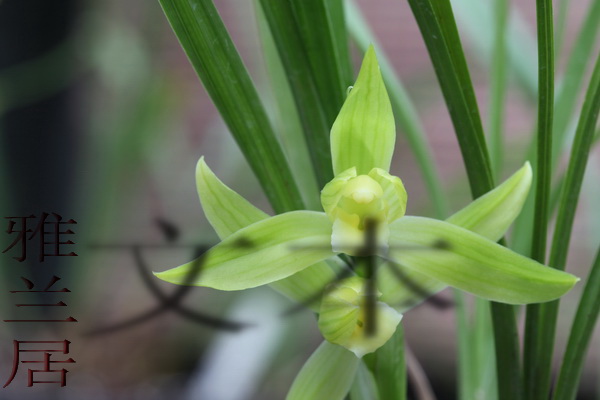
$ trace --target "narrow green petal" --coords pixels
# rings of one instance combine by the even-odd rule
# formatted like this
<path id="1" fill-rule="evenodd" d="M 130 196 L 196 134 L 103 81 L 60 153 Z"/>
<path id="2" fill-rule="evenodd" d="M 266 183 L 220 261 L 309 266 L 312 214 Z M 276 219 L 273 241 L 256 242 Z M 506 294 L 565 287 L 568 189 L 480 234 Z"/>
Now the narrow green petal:
<path id="1" fill-rule="evenodd" d="M 530 165 L 527 161 L 525 165 L 499 186 L 474 201 L 448 218 L 447 222 L 452 224 L 477 233 L 482 236 L 493 241 L 500 239 L 519 214 L 526 199 L 531 185 L 532 174 Z M 402 311 L 424 300 L 424 294 L 434 294 L 444 289 L 447 285 L 418 271 L 405 268 L 401 271 L 407 279 L 419 287 L 419 293 L 417 293 L 395 276 L 390 266 L 382 265 L 378 270 L 379 289 L 383 294 L 381 299 L 387 303 L 392 304 Z"/>
<path id="2" fill-rule="evenodd" d="M 255 207 L 241 196 L 220 181 L 201 157 L 197 165 L 196 172 L 196 179 L 198 194 L 205 214 L 209 222 L 222 240 L 241 229 L 256 222 L 269 218 L 267 214 Z M 310 297 L 322 290 L 325 286 L 334 280 L 336 274 L 326 262 L 319 262 L 289 277 L 269 284 L 272 288 L 289 298 L 298 302 L 303 303 Z M 317 311 L 320 306 L 319 301 L 315 301 L 310 307 Z"/>
<path id="3" fill-rule="evenodd" d="M 356 166 L 358 175 L 366 174 L 373 168 L 380 168 L 389 172 L 395 141 L 395 124 L 391 104 L 379 68 L 374 49 L 371 45 L 366 53 L 357 79 L 331 129 L 331 146 L 334 175 Z"/>
<path id="4" fill-rule="evenodd" d="M 304 365 L 295 380 L 285 400 L 343 400 L 349 391 L 357 371 L 360 360 L 351 352 L 340 346 L 325 341 L 319 347 L 311 356 Z"/>
<path id="5" fill-rule="evenodd" d="M 269 215 L 258 209 L 237 193 L 220 181 L 204 161 L 204 157 L 201 157 L 196 168 L 196 183 L 198 193 L 203 210 L 209 222 L 221 240 L 243 228 L 256 222 L 269 218 Z"/>
<path id="6" fill-rule="evenodd" d="M 449 223 L 465 228 L 493 241 L 497 241 L 504 236 L 508 228 L 519 214 L 528 195 L 532 179 L 531 165 L 527 161 L 525 165 L 504 182 L 493 190 L 480 197 L 447 219 Z"/>
<path id="7" fill-rule="evenodd" d="M 516 253 L 479 235 L 446 222 L 420 217 L 404 217 L 391 224 L 390 245 L 390 258 L 400 264 L 460 289 L 490 300 L 513 304 L 522 304 L 544 302 L 558 298 L 571 289 L 578 280 L 574 275 L 555 270 Z M 447 244 L 446 249 L 402 250 L 401 246 L 431 246 L 441 241 Z"/>
<path id="8" fill-rule="evenodd" d="M 325 214 L 311 211 L 294 211 L 275 216 L 255 223 L 234 233 L 208 251 L 199 259 L 175 268 L 154 275 L 161 279 L 176 284 L 187 284 L 210 287 L 221 290 L 240 290 L 267 284 L 287 277 L 335 254 L 330 248 L 331 232 L 331 223 Z M 188 283 L 188 278 L 197 262 L 201 262 L 201 268 L 197 278 Z"/>

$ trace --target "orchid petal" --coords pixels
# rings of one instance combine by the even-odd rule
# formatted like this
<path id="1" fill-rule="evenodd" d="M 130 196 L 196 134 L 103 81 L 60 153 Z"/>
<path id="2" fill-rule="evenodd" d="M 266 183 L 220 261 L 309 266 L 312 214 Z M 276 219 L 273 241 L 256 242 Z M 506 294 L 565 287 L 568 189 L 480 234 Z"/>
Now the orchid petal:
<path id="1" fill-rule="evenodd" d="M 266 284 L 285 278 L 318 262 L 335 255 L 330 248 L 331 232 L 331 223 L 324 213 L 309 211 L 293 211 L 260 221 L 239 230 L 212 248 L 197 260 L 163 272 L 154 274 L 160 279 L 177 284 L 186 284 L 209 287 L 221 290 L 241 290 Z M 198 262 L 202 263 L 200 272 L 193 282 L 187 282 Z"/>
<path id="2" fill-rule="evenodd" d="M 528 195 L 531 184 L 532 175 L 530 163 L 526 161 L 525 165 L 500 185 L 471 203 L 448 218 L 447 222 L 477 233 L 493 241 L 499 240 L 519 214 Z M 419 293 L 417 293 L 395 276 L 389 265 L 382 265 L 378 270 L 378 276 L 379 288 L 383 294 L 381 299 L 387 303 L 397 305 L 396 309 L 404 310 L 447 287 L 446 284 L 423 274 L 418 271 L 404 268 L 401 270 L 405 278 L 419 287 Z"/>
<path id="3" fill-rule="evenodd" d="M 407 202 L 407 194 L 403 184 L 400 178 L 391 175 L 384 170 L 379 168 L 375 168 L 370 171 L 368 175 L 380 185 L 383 190 L 383 199 L 388 206 L 386 222 L 392 222 L 401 217 L 405 214 Z"/>
<path id="4" fill-rule="evenodd" d="M 196 175 L 197 190 L 205 214 L 209 222 L 222 240 L 241 229 L 256 222 L 269 218 L 269 215 L 258 209 L 237 193 L 220 181 L 206 163 L 203 156 L 197 164 Z M 321 291 L 326 285 L 333 281 L 336 275 L 332 268 L 324 261 L 317 263 L 286 278 L 271 283 L 270 286 L 287 297 L 300 303 L 304 303 L 306 299 Z M 319 300 L 315 300 L 310 306 L 316 311 L 320 307 Z"/>
<path id="5" fill-rule="evenodd" d="M 353 353 L 340 346 L 324 341 L 311 356 L 304 365 L 294 381 L 286 400 L 317 400 L 321 399 L 334 400 L 343 400 L 349 391 L 357 371 L 360 361 Z"/>
<path id="6" fill-rule="evenodd" d="M 519 214 L 528 195 L 532 180 L 532 172 L 530 164 L 526 162 L 522 167 L 503 183 L 493 190 L 478 198 L 468 205 L 448 218 L 446 222 L 465 228 L 493 241 L 497 241 L 503 237 L 510 226 Z"/>
<path id="7" fill-rule="evenodd" d="M 376 302 L 374 310 L 375 314 L 374 320 L 378 322 L 372 334 L 366 331 L 365 320 L 366 306 L 365 308 L 366 295 L 364 278 L 353 277 L 343 281 L 325 295 L 321 303 L 319 318 L 319 330 L 328 341 L 342 346 L 355 353 L 357 357 L 373 352 L 386 343 L 393 334 L 402 317 L 403 316 L 383 302 Z"/>
<path id="8" fill-rule="evenodd" d="M 332 127 L 331 132 L 331 148 L 334 174 L 336 175 L 355 166 L 359 175 L 366 174 L 373 168 L 379 168 L 389 171 L 396 135 L 395 126 L 391 104 L 382 78 L 374 50 L 372 46 L 366 52 L 358 77 Z"/>
<path id="9" fill-rule="evenodd" d="M 523 304 L 545 302 L 558 298 L 571 289 L 578 280 L 575 276 L 545 266 L 533 260 L 518 254 L 494 242 L 474 233 L 446 222 L 422 217 L 403 217 L 390 225 L 390 258 L 395 262 L 452 286 L 490 300 L 513 304 Z M 429 246 L 441 242 L 445 244 L 444 248 L 402 251 L 401 246 Z"/>

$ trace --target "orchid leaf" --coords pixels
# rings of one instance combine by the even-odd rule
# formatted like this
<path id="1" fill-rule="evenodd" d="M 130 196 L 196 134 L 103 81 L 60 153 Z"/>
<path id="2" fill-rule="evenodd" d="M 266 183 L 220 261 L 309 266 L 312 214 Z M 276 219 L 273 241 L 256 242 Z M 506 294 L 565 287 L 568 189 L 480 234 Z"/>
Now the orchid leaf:
<path id="1" fill-rule="evenodd" d="M 279 212 L 305 208 L 283 152 L 253 83 L 243 62 L 212 0 L 159 0 L 165 14 L 172 28 L 206 90 L 259 181 L 274 209 Z"/>
<path id="2" fill-rule="evenodd" d="M 499 240 L 519 214 L 526 199 L 531 185 L 532 175 L 530 164 L 526 163 L 525 165 L 499 186 L 474 201 L 448 218 L 447 222 L 471 231 L 493 241 Z M 419 293 L 416 293 L 401 280 L 394 276 L 394 266 L 389 265 L 379 268 L 378 273 L 379 288 L 383 293 L 382 300 L 395 305 L 401 310 L 423 300 L 428 295 L 434 294 L 444 289 L 446 284 L 421 273 L 416 270 L 402 269 L 405 279 L 418 285 Z"/>
<path id="3" fill-rule="evenodd" d="M 204 212 L 208 220 L 217 233 L 220 239 L 224 239 L 239 230 L 256 222 L 269 218 L 269 215 L 258 209 L 237 193 L 220 181 L 208 166 L 202 157 L 198 163 L 196 171 L 197 189 Z M 321 291 L 327 285 L 335 279 L 335 272 L 326 262 L 319 262 L 287 278 L 271 283 L 271 287 L 289 298 L 298 302 L 303 303 L 311 296 Z M 316 311 L 320 305 L 318 300 L 308 305 Z"/>
<path id="4" fill-rule="evenodd" d="M 350 389 L 358 368 L 360 360 L 351 352 L 340 346 L 324 341 L 305 363 L 295 380 L 285 400 L 314 400 L 319 399 L 336 400 L 340 400 L 344 399 Z"/>
<path id="5" fill-rule="evenodd" d="M 331 146 L 334 174 L 336 175 L 355 166 L 358 174 L 366 174 L 373 168 L 379 168 L 389 171 L 396 135 L 394 119 L 390 101 L 384 84 L 374 50 L 372 46 L 366 52 L 358 77 L 347 98 L 331 130 Z"/>
<path id="6" fill-rule="evenodd" d="M 331 249 L 331 223 L 325 214 L 311 211 L 294 211 L 256 222 L 234 233 L 208 251 L 198 259 L 178 267 L 159 273 L 154 273 L 158 278 L 176 284 L 186 284 L 209 287 L 221 290 L 241 290 L 266 284 L 285 278 L 318 262 L 335 255 Z M 200 262 L 200 272 L 192 282 L 187 282 L 193 271 Z"/>
<path id="7" fill-rule="evenodd" d="M 558 298 L 571 289 L 578 280 L 574 275 L 554 270 L 467 230 L 445 222 L 422 217 L 403 217 L 390 225 L 390 257 L 393 261 L 460 289 L 486 299 L 512 304 L 521 304 L 545 302 Z M 444 243 L 444 248 L 433 248 L 420 250 L 402 251 L 401 246 L 430 246 L 440 242 Z"/>

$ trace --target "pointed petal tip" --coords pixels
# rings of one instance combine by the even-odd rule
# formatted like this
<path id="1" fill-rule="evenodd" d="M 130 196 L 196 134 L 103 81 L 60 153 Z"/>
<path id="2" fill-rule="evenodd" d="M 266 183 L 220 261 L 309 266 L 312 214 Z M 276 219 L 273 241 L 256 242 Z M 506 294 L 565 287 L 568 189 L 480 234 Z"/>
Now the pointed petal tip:
<path id="1" fill-rule="evenodd" d="M 530 162 L 527 160 L 524 164 L 521 170 L 523 170 L 526 175 L 526 176 L 530 178 L 532 175 L 532 168 Z"/>

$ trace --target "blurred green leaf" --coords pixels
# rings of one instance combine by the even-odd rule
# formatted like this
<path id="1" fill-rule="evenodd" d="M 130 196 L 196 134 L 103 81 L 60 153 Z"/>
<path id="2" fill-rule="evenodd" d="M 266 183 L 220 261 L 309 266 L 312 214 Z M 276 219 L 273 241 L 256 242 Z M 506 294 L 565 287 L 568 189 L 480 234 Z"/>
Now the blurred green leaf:
<path id="1" fill-rule="evenodd" d="M 560 270 L 564 270 L 566 263 L 573 225 L 585 170 L 590 152 L 600 111 L 600 56 L 599 54 L 582 109 L 567 171 L 561 194 L 554 235 L 550 254 L 549 265 Z M 551 365 L 559 302 L 555 301 L 551 303 L 540 305 L 536 329 L 532 331 L 532 341 L 536 344 L 537 356 L 535 366 L 544 380 L 535 382 L 549 385 L 551 370 Z"/>
<path id="2" fill-rule="evenodd" d="M 329 140 L 329 132 L 345 97 L 346 89 L 350 82 L 342 74 L 350 68 L 342 66 L 350 61 L 344 58 L 348 52 L 340 49 L 348 44 L 335 41 L 339 35 L 339 28 L 334 29 L 332 23 L 339 23 L 339 17 L 332 21 L 328 9 L 337 5 L 335 1 L 331 3 L 323 0 L 259 0 L 286 71 L 304 129 L 305 138 L 310 151 L 318 185 L 322 187 L 333 178 Z"/>
<path id="3" fill-rule="evenodd" d="M 579 100 L 579 94 L 581 90 L 586 70 L 589 66 L 591 61 L 591 55 L 596 44 L 600 27 L 600 0 L 594 0 L 590 5 L 586 13 L 585 19 L 575 41 L 567 62 L 564 75 L 557 90 L 555 105 L 555 116 L 553 128 L 553 137 L 554 145 L 552 151 L 552 168 L 555 169 L 559 158 L 564 151 L 564 147 L 570 123 Z"/>
<path id="4" fill-rule="evenodd" d="M 453 14 L 452 9 L 448 0 L 409 0 L 412 9 L 426 44 L 442 89 L 454 126 L 467 172 L 473 197 L 478 197 L 493 188 L 493 178 L 477 104 Z M 492 314 L 496 346 L 499 399 L 504 400 L 520 400 L 520 368 L 518 335 L 514 312 L 511 306 L 492 302 Z"/>
<path id="5" fill-rule="evenodd" d="M 260 182 L 276 213 L 303 208 L 303 203 L 285 158 L 245 67 L 215 7 L 211 0 L 160 0 L 161 5 L 172 27 L 189 59 Z"/>
<path id="6" fill-rule="evenodd" d="M 554 104 L 554 55 L 553 10 L 551 0 L 536 0 L 537 33 L 538 41 L 538 104 L 536 160 L 534 171 L 535 175 L 535 197 L 531 257 L 541 263 L 545 263 L 549 216 L 552 168 L 552 151 Z M 547 336 L 549 332 L 539 332 L 542 327 L 541 305 L 533 304 L 527 307 L 523 363 L 523 385 L 525 398 L 533 400 L 543 400 L 548 398 L 550 382 L 550 361 L 552 357 L 552 348 L 544 348 L 540 336 Z"/>
<path id="7" fill-rule="evenodd" d="M 508 20 L 508 24 L 506 32 L 506 50 L 508 54 L 507 61 L 510 70 L 514 72 L 519 84 L 517 88 L 521 89 L 528 99 L 534 101 L 537 95 L 537 60 L 534 56 L 537 48 L 536 42 L 530 31 L 529 24 L 519 11 L 519 7 L 512 7 Z M 495 50 L 493 45 L 494 41 L 497 13 L 494 7 L 490 6 L 489 2 L 484 2 L 477 0 L 452 0 L 452 5 L 457 18 L 460 22 L 460 28 L 464 30 L 468 39 L 475 47 L 474 55 L 485 61 L 488 65 L 492 66 Z"/>
<path id="8" fill-rule="evenodd" d="M 504 124 L 503 124 L 505 105 L 505 100 L 508 82 L 508 74 L 507 61 L 508 57 L 507 50 L 506 35 L 509 11 L 509 3 L 505 0 L 496 0 L 494 7 L 495 14 L 494 25 L 494 32 L 492 62 L 490 68 L 490 79 L 489 132 L 490 151 L 492 167 L 496 179 L 501 175 L 504 154 L 503 131 Z"/>
<path id="9" fill-rule="evenodd" d="M 600 310 L 600 248 L 599 248 L 593 265 L 587 280 L 572 326 L 567 346 L 553 396 L 553 400 L 575 400 L 577 394 L 585 357 Z"/>
<path id="10" fill-rule="evenodd" d="M 322 210 L 319 195 L 320 188 L 317 183 L 306 141 L 304 137 L 304 131 L 287 76 L 266 20 L 259 0 L 254 0 L 254 7 L 258 24 L 259 38 L 261 42 L 270 85 L 274 96 L 274 106 L 276 110 L 274 118 L 275 127 L 295 178 L 307 208 L 313 210 Z"/>
<path id="11" fill-rule="evenodd" d="M 455 130 L 462 154 L 470 184 L 473 197 L 478 197 L 493 188 L 493 180 L 480 115 L 467 65 L 449 0 L 434 1 L 430 0 L 408 0 L 420 29 L 435 69 Z"/>

